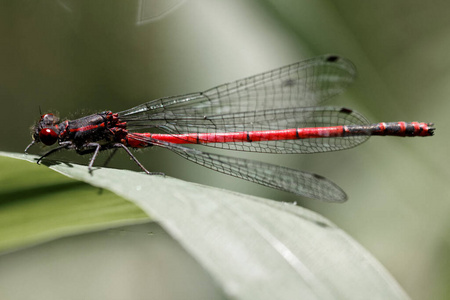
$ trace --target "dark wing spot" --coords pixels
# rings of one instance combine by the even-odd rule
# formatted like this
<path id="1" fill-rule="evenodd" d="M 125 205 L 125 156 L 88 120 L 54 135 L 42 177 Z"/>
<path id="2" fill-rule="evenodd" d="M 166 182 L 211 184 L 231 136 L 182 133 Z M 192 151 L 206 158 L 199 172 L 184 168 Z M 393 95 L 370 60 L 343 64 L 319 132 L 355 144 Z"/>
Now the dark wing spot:
<path id="1" fill-rule="evenodd" d="M 341 108 L 340 112 L 347 114 L 351 114 L 353 111 L 351 109 L 345 108 Z"/>
<path id="2" fill-rule="evenodd" d="M 320 180 L 327 179 L 325 177 L 317 174 L 312 174 L 315 178 Z"/>
<path id="3" fill-rule="evenodd" d="M 328 62 L 336 62 L 339 58 L 339 56 L 333 55 L 329 56 L 326 58 L 327 63 Z"/>

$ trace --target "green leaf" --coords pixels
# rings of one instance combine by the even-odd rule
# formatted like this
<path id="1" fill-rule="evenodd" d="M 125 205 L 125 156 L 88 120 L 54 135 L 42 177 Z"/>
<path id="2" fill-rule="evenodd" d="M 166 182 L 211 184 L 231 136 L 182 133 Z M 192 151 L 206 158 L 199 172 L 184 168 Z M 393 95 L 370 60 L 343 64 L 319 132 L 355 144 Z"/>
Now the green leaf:
<path id="1" fill-rule="evenodd" d="M 94 170 L 93 175 L 88 174 L 87 167 L 73 164 L 59 163 L 51 163 L 50 168 L 73 178 L 113 192 L 133 202 L 162 225 L 212 276 L 229 296 L 236 299 L 363 299 L 369 295 L 373 299 L 404 299 L 408 298 L 399 285 L 380 264 L 364 249 L 345 233 L 329 221 L 317 214 L 292 204 L 277 202 L 186 182 L 168 177 L 147 175 L 130 171 L 104 168 Z M 32 161 L 37 157 L 29 155 L 7 154 L 14 157 Z M 66 198 L 65 191 L 61 188 L 60 202 Z M 54 218 L 60 218 L 59 211 L 53 210 Z M 27 210 L 27 202 L 22 209 Z M 89 205 L 96 206 L 94 201 Z M 45 169 L 42 165 L 39 169 Z"/>
<path id="2" fill-rule="evenodd" d="M 142 223 L 149 220 L 148 216 L 133 204 L 107 190 L 96 188 L 83 182 L 62 176 L 42 166 L 33 165 L 23 161 L 10 159 L 4 156 L 23 158 L 22 154 L 0 153 L 0 167 L 2 171 L 0 175 L 0 252 L 10 251 L 11 249 L 45 241 L 68 235 L 128 224 Z M 29 161 L 36 156 L 30 156 Z"/>

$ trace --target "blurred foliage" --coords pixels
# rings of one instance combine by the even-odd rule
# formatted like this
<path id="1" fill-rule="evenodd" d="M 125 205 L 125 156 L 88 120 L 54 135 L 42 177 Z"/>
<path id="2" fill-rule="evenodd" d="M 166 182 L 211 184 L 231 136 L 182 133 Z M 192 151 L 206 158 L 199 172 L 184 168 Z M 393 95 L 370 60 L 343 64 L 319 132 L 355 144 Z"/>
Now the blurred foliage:
<path id="1" fill-rule="evenodd" d="M 0 150 L 21 151 L 30 141 L 29 127 L 39 116 L 39 106 L 44 111 L 60 112 L 61 117 L 71 118 L 105 109 L 118 111 L 154 98 L 201 90 L 322 53 L 338 53 L 353 60 L 359 71 L 359 79 L 346 94 L 332 103 L 358 109 L 372 121 L 421 121 L 436 122 L 436 137 L 423 139 L 374 138 L 364 145 L 345 152 L 303 156 L 257 156 L 253 158 L 296 167 L 324 175 L 339 184 L 349 195 L 349 203 L 340 206 L 304 201 L 300 202 L 331 219 L 360 242 L 383 263 L 411 296 L 420 299 L 446 299 L 450 270 L 444 262 L 448 260 L 449 230 L 448 217 L 450 188 L 447 182 L 449 175 L 449 138 L 447 130 L 450 88 L 450 36 L 449 2 L 442 0 L 420 1 L 378 1 L 368 2 L 344 0 L 298 1 L 293 0 L 241 1 L 186 1 L 180 5 L 172 5 L 168 14 L 144 13 L 143 8 L 152 10 L 151 1 L 31 1 L 20 0 L 0 2 L 0 32 L 4 43 L 0 50 L 0 98 L 3 106 L 1 133 L 4 138 Z M 150 170 L 161 171 L 176 177 L 262 196 L 293 201 L 292 196 L 259 187 L 202 169 L 163 151 L 150 150 L 136 155 Z M 113 167 L 135 168 L 126 158 L 113 160 Z M 60 158 L 87 162 L 71 154 L 61 153 Z M 31 175 L 23 180 L 33 182 L 37 179 Z"/>
<path id="2" fill-rule="evenodd" d="M 21 247 L 77 233 L 144 222 L 150 220 L 148 216 L 133 204 L 107 190 L 99 189 L 85 183 L 62 176 L 44 166 L 34 166 L 27 162 L 0 157 L 0 167 L 3 171 L 0 176 L 0 252 L 9 251 Z"/>

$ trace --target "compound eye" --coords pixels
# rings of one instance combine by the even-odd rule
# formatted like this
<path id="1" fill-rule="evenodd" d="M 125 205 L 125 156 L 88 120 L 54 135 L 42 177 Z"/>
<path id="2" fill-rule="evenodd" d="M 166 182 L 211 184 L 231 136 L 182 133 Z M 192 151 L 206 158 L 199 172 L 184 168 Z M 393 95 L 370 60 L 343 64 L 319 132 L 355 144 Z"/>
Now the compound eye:
<path id="1" fill-rule="evenodd" d="M 44 144 L 48 146 L 53 144 L 57 141 L 58 137 L 57 133 L 53 130 L 49 128 L 44 128 L 39 131 L 39 140 Z"/>

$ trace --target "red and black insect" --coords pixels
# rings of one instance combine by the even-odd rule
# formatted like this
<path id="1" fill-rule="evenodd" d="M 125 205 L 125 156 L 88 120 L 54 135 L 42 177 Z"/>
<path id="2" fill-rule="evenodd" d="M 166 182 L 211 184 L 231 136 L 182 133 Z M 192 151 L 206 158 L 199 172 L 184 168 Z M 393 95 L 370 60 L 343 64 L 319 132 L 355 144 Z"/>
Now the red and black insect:
<path id="1" fill-rule="evenodd" d="M 384 135 L 408 137 L 433 135 L 434 129 L 431 123 L 409 122 L 397 122 L 370 124 L 361 114 L 345 108 L 316 105 L 340 93 L 354 80 L 357 71 L 349 60 L 336 56 L 321 56 L 230 83 L 222 85 L 203 92 L 154 100 L 118 113 L 107 111 L 72 120 L 61 121 L 52 114 L 44 114 L 34 128 L 33 139 L 24 152 L 34 144 L 41 142 L 48 146 L 58 143 L 57 147 L 42 155 L 38 163 L 45 157 L 62 149 L 73 149 L 80 154 L 94 153 L 88 166 L 90 171 L 100 150 L 123 148 L 145 173 L 151 174 L 134 156 L 128 148 L 141 148 L 155 145 L 168 149 L 191 161 L 220 172 L 267 186 L 309 197 L 332 202 L 346 201 L 346 194 L 335 184 L 322 176 L 284 167 L 256 161 L 203 152 L 179 144 L 200 144 L 224 149 L 268 153 L 315 153 L 340 150 L 351 148 L 365 141 L 372 135 Z"/>

